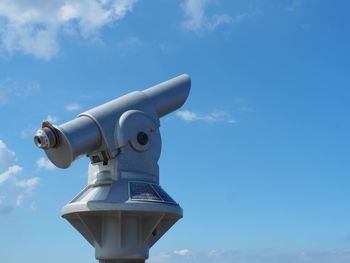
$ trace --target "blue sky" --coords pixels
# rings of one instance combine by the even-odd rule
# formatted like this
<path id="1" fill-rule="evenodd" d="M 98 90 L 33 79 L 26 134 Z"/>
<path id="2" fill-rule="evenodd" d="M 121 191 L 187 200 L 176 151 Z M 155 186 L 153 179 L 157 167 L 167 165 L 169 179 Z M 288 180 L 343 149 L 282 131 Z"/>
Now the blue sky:
<path id="1" fill-rule="evenodd" d="M 350 1 L 284 0 L 234 0 L 181 0 L 177 1 L 143 0 L 51 0 L 1 0 L 0 6 L 0 213 L 1 261 L 6 263 L 29 262 L 95 262 L 93 249 L 60 215 L 60 209 L 86 185 L 87 158 L 78 160 L 68 170 L 57 169 L 49 163 L 43 152 L 34 147 L 32 135 L 44 119 L 59 124 L 74 118 L 78 113 L 134 90 L 140 90 L 187 72 L 192 78 L 192 93 L 183 108 L 161 120 L 163 150 L 159 164 L 161 184 L 184 208 L 184 216 L 151 250 L 149 263 L 198 263 L 341 263 L 350 262 L 349 160 L 350 42 Z"/>

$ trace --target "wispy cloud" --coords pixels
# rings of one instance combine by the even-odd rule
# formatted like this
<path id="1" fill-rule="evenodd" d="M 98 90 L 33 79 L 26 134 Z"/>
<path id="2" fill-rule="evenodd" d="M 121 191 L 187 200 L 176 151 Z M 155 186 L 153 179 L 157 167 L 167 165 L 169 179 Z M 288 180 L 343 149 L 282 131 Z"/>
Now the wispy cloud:
<path id="1" fill-rule="evenodd" d="M 191 253 L 190 250 L 186 249 L 182 249 L 180 250 L 175 250 L 173 253 L 178 255 L 185 256 L 190 254 Z"/>
<path id="2" fill-rule="evenodd" d="M 289 0 L 288 7 L 287 5 L 287 10 L 291 11 L 292 12 L 298 11 L 302 6 L 303 5 L 303 1 L 301 0 Z"/>
<path id="3" fill-rule="evenodd" d="M 215 263 L 219 262 L 226 263 L 238 263 L 242 262 L 249 263 L 257 263 L 255 262 L 264 263 L 278 262 L 289 263 L 330 263 L 328 262 L 336 263 L 347 263 L 350 259 L 350 250 L 345 249 L 336 251 L 320 251 L 316 252 L 306 251 L 297 251 L 293 253 L 275 252 L 270 250 L 262 249 L 254 251 L 232 250 L 212 250 L 204 252 L 194 252 L 192 251 L 185 255 L 181 255 L 174 252 L 164 252 L 150 258 L 149 263 L 156 263 L 160 262 L 165 263 Z"/>
<path id="4" fill-rule="evenodd" d="M 33 177 L 33 178 L 26 179 L 18 181 L 16 181 L 14 185 L 18 187 L 23 187 L 21 188 L 35 186 L 40 180 L 41 179 L 37 177 Z"/>
<path id="5" fill-rule="evenodd" d="M 124 55 L 137 52 L 143 45 L 144 44 L 142 40 L 136 37 L 130 37 L 126 39 L 119 42 L 117 42 L 116 46 L 118 49 L 119 55 L 125 56 Z"/>
<path id="6" fill-rule="evenodd" d="M 37 209 L 37 205 L 35 201 L 32 201 L 31 205 L 30 206 L 31 211 L 33 212 L 37 211 L 38 207 Z"/>
<path id="7" fill-rule="evenodd" d="M 159 45 L 158 46 L 160 50 L 166 52 L 164 51 L 168 51 L 172 49 L 172 47 L 168 44 L 163 43 L 159 43 Z"/>
<path id="8" fill-rule="evenodd" d="M 257 9 L 251 10 L 247 12 L 244 12 L 234 16 L 226 13 L 210 13 L 211 10 L 210 5 L 220 2 L 217 0 L 185 0 L 181 3 L 181 7 L 184 11 L 185 19 L 182 24 L 183 28 L 189 31 L 194 32 L 200 35 L 204 32 L 209 31 L 213 31 L 222 26 L 226 24 L 238 24 L 256 15 L 261 13 L 261 11 Z"/>
<path id="9" fill-rule="evenodd" d="M 181 6 L 185 13 L 185 20 L 183 23 L 184 28 L 189 31 L 199 32 L 204 29 L 210 30 L 211 31 L 216 29 L 219 25 L 230 23 L 233 19 L 227 14 L 216 14 L 209 16 L 206 14 L 207 8 L 210 3 L 215 2 L 212 0 L 184 0 Z"/>
<path id="10" fill-rule="evenodd" d="M 50 161 L 47 159 L 43 157 L 40 158 L 36 161 L 38 162 L 36 162 L 39 169 L 43 169 L 51 171 L 55 169 L 56 168 L 54 164 Z"/>
<path id="11" fill-rule="evenodd" d="M 23 82 L 16 81 L 10 78 L 5 78 L 7 79 L 0 80 L 0 105 L 3 105 L 9 102 L 12 98 L 19 97 L 26 97 L 39 90 L 40 88 L 39 84 L 35 82 L 27 82 L 23 83 Z M 0 23 L 0 33 L 1 31 L 1 21 Z M 0 5 L 1 7 L 1 2 Z M 1 32 L 0 35 L 1 37 Z M 1 49 L 1 44 L 0 47 Z"/>
<path id="12" fill-rule="evenodd" d="M 171 252 L 165 252 L 158 254 L 158 255 L 151 258 L 150 257 L 149 263 L 153 263 L 172 262 L 189 262 L 190 259 L 192 263 L 193 258 L 195 255 L 196 254 L 187 249 L 182 249 L 178 250 L 175 250 Z"/>
<path id="13" fill-rule="evenodd" d="M 6 214 L 10 213 L 13 209 L 14 208 L 13 206 L 8 204 L 5 202 L 5 198 L 4 196 L 0 196 L 0 214 Z"/>
<path id="14" fill-rule="evenodd" d="M 177 110 L 176 115 L 183 120 L 188 122 L 201 120 L 202 121 L 213 122 L 217 122 L 236 123 L 237 121 L 231 117 L 229 113 L 222 111 L 214 111 L 208 114 L 202 114 L 187 110 L 182 110 L 184 111 L 178 111 Z"/>
<path id="15" fill-rule="evenodd" d="M 197 113 L 186 110 L 182 111 L 180 111 L 176 112 L 176 115 L 182 119 L 186 121 L 192 121 L 197 120 L 202 118 L 200 117 L 199 117 Z"/>
<path id="16" fill-rule="evenodd" d="M 233 21 L 232 17 L 226 14 L 216 14 L 210 17 L 205 25 L 211 32 L 221 25 L 226 24 L 228 24 L 232 22 Z"/>
<path id="17" fill-rule="evenodd" d="M 56 123 L 58 120 L 59 119 L 55 116 L 49 115 L 43 120 L 46 121 L 47 121 L 51 123 Z"/>
<path id="18" fill-rule="evenodd" d="M 24 201 L 31 196 L 36 186 L 39 182 L 39 177 L 27 178 L 21 178 L 22 176 L 23 167 L 16 164 L 16 159 L 15 152 L 9 149 L 5 143 L 0 139 L 0 192 L 2 195 L 0 197 L 0 214 L 5 214 L 11 212 L 15 207 L 19 207 Z"/>
<path id="19" fill-rule="evenodd" d="M 48 60 L 55 56 L 59 51 L 59 46 L 58 35 L 62 33 L 67 35 L 72 34 L 79 35 L 84 38 L 98 39 L 99 30 L 105 26 L 111 25 L 116 21 L 123 19 L 127 13 L 131 12 L 137 0 L 92 0 L 76 1 L 72 0 L 60 1 L 51 1 L 41 0 L 35 1 L 11 0 L 4 0 L 0 2 L 0 40 L 1 48 L 10 54 L 18 51 L 28 55 L 32 55 L 40 59 Z"/>
<path id="20" fill-rule="evenodd" d="M 26 199 L 32 196 L 33 191 L 40 180 L 38 177 L 36 177 L 25 180 L 18 181 L 13 184 L 17 187 L 21 188 L 21 190 L 17 196 L 16 201 L 16 205 L 17 207 L 21 205 Z"/>
<path id="21" fill-rule="evenodd" d="M 12 165 L 13 165 L 16 159 L 15 154 L 15 152 L 9 149 L 5 143 L 1 140 L 0 141 L 0 170 Z"/>
<path id="22" fill-rule="evenodd" d="M 248 99 L 241 97 L 234 97 L 233 100 L 234 102 L 237 106 L 238 111 L 243 112 L 253 112 L 255 111 L 253 107 L 247 105 L 251 104 L 251 103 Z"/>
<path id="23" fill-rule="evenodd" d="M 143 45 L 143 43 L 139 38 L 135 37 L 130 37 L 126 39 L 117 43 L 117 47 L 123 48 L 127 48 L 138 47 Z"/>
<path id="24" fill-rule="evenodd" d="M 21 172 L 23 168 L 17 165 L 12 166 L 8 167 L 8 169 L 4 172 L 0 174 L 0 185 L 6 182 L 10 177 L 11 176 L 17 174 Z"/>
<path id="25" fill-rule="evenodd" d="M 69 104 L 65 106 L 65 109 L 68 111 L 76 111 L 81 109 L 81 105 L 80 105 L 76 103 L 71 103 L 73 104 Z"/>

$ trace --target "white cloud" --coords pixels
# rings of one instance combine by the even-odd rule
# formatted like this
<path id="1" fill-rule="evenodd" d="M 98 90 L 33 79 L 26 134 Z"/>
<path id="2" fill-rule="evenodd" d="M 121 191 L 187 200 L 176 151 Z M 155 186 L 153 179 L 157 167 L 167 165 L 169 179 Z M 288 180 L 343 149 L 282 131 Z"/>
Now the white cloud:
<path id="1" fill-rule="evenodd" d="M 13 210 L 13 206 L 9 205 L 6 203 L 5 202 L 5 198 L 4 196 L 0 196 L 0 214 L 6 214 L 12 211 Z"/>
<path id="2" fill-rule="evenodd" d="M 143 41 L 136 37 L 130 37 L 126 39 L 115 44 L 118 49 L 119 55 L 125 56 L 124 55 L 132 53 L 136 53 L 143 45 Z"/>
<path id="3" fill-rule="evenodd" d="M 82 0 L 78 1 L 72 0 L 67 0 L 63 1 L 59 0 L 35 0 L 30 1 L 18 0 L 1 0 L 0 5 L 0 53 L 6 52 L 11 53 L 18 51 L 28 55 L 32 55 L 40 59 L 48 60 L 55 56 L 59 51 L 59 34 L 68 32 L 78 34 L 84 38 L 96 38 L 100 29 L 107 25 L 111 25 L 116 21 L 121 20 L 127 13 L 132 11 L 133 7 L 137 0 Z"/>
<path id="4" fill-rule="evenodd" d="M 225 255 L 230 253 L 230 251 L 224 250 L 210 250 L 207 255 L 208 255 L 209 258 L 221 258 L 225 256 Z"/>
<path id="5" fill-rule="evenodd" d="M 186 19 L 183 23 L 184 28 L 189 31 L 199 32 L 204 29 L 210 30 L 211 31 L 216 29 L 219 25 L 230 23 L 232 20 L 231 16 L 224 14 L 215 14 L 209 17 L 206 13 L 207 6 L 214 1 L 212 0 L 185 0 L 181 5 L 184 11 L 185 11 L 185 15 Z"/>
<path id="6" fill-rule="evenodd" d="M 30 95 L 34 92 L 40 89 L 40 87 L 38 83 L 34 82 L 30 82 L 22 83 L 11 79 L 11 78 L 7 78 L 0 81 L 0 105 L 3 105 L 9 102 L 12 97 L 25 97 Z M 0 23 L 0 37 L 1 35 L 1 22 Z M 1 53 L 1 44 L 0 46 L 0 55 Z M 1 17 L 0 16 L 0 21 L 1 21 Z M 0 0 L 0 4 L 1 6 L 1 2 Z"/>
<path id="7" fill-rule="evenodd" d="M 63 21 L 68 21 L 72 19 L 75 19 L 79 17 L 79 13 L 76 7 L 75 7 L 72 5 L 66 4 L 62 6 L 61 7 L 58 12 L 59 18 Z"/>
<path id="8" fill-rule="evenodd" d="M 196 255 L 197 254 L 187 249 L 181 249 L 179 250 L 175 250 L 172 252 L 164 252 L 150 258 L 150 262 L 152 263 L 175 262 L 185 262 L 183 261 L 184 259 L 187 263 L 189 258 L 191 258 L 191 262 L 193 259 Z"/>
<path id="9" fill-rule="evenodd" d="M 16 161 L 15 152 L 9 150 L 5 143 L 0 139 L 0 169 L 6 169 L 4 172 L 0 173 L 0 192 L 3 196 L 0 196 L 0 214 L 10 213 L 14 208 L 20 206 L 24 200 L 31 196 L 33 191 L 38 183 L 40 179 L 36 177 L 25 179 L 17 179 L 20 177 L 16 175 L 21 173 L 23 169 L 21 166 L 14 164 Z"/>
<path id="10" fill-rule="evenodd" d="M 187 20 L 185 20 L 183 26 L 187 29 L 191 31 L 195 31 L 199 29 L 203 26 L 205 15 L 205 9 L 206 5 L 211 1 L 208 0 L 187 0 L 183 2 L 182 7 L 184 9 Z"/>
<path id="11" fill-rule="evenodd" d="M 14 185 L 15 186 L 22 189 L 18 194 L 16 200 L 16 206 L 20 206 L 26 199 L 32 196 L 33 191 L 40 180 L 41 179 L 37 177 L 33 177 L 33 178 L 26 179 L 18 181 L 15 182 Z"/>
<path id="12" fill-rule="evenodd" d="M 26 179 L 18 181 L 15 182 L 15 186 L 20 187 L 29 187 L 37 185 L 40 180 L 41 179 L 37 177 L 33 177 L 33 178 Z"/>
<path id="13" fill-rule="evenodd" d="M 176 115 L 183 120 L 187 122 L 200 120 L 210 122 L 219 122 L 236 123 L 237 121 L 232 118 L 229 114 L 223 111 L 214 111 L 208 114 L 199 114 L 188 110 L 184 110 L 182 111 L 178 111 L 177 110 Z"/>
<path id="14" fill-rule="evenodd" d="M 38 177 L 31 178 L 27 179 L 19 180 L 14 176 L 18 174 L 24 169 L 18 165 L 14 165 L 9 167 L 4 173 L 0 174 L 0 186 L 5 182 L 11 178 L 13 182 L 12 186 L 18 189 L 20 191 L 14 190 L 10 192 L 16 192 L 14 204 L 4 202 L 5 198 L 3 195 L 0 199 L 0 213 L 5 213 L 10 212 L 13 208 L 22 205 L 23 201 L 31 196 L 33 191 L 40 180 Z M 1 189 L 3 193 L 5 189 Z M 12 197 L 9 195 L 10 199 Z"/>
<path id="15" fill-rule="evenodd" d="M 231 22 L 232 22 L 232 18 L 229 15 L 225 14 L 221 14 L 219 15 L 214 15 L 208 20 L 207 24 L 207 28 L 212 31 L 216 29 L 219 26 L 223 24 L 227 24 Z"/>
<path id="16" fill-rule="evenodd" d="M 76 103 L 71 103 L 73 104 L 69 104 L 65 106 L 65 109 L 68 111 L 73 111 L 80 110 L 81 108 L 81 106 L 80 105 Z"/>
<path id="17" fill-rule="evenodd" d="M 213 31 L 222 25 L 235 23 L 236 24 L 243 22 L 245 20 L 261 13 L 260 9 L 255 9 L 248 12 L 241 13 L 235 16 L 230 15 L 225 13 L 218 14 L 216 13 L 210 14 L 210 4 L 218 3 L 218 0 L 183 0 L 181 6 L 184 11 L 185 15 L 185 19 L 182 25 L 186 30 L 198 33 L 202 33 L 206 31 Z M 295 0 L 293 1 L 299 1 Z"/>
<path id="18" fill-rule="evenodd" d="M 182 119 L 186 121 L 191 121 L 200 119 L 200 118 L 197 113 L 196 113 L 186 110 L 182 111 L 177 111 L 176 114 L 178 116 Z"/>
<path id="19" fill-rule="evenodd" d="M 186 249 L 183 249 L 179 250 L 175 250 L 173 253 L 178 255 L 185 256 L 190 254 L 190 250 Z"/>
<path id="20" fill-rule="evenodd" d="M 292 12 L 298 11 L 302 6 L 303 4 L 302 0 L 289 0 L 288 7 L 287 5 L 287 10 L 291 11 Z"/>
<path id="21" fill-rule="evenodd" d="M 163 43 L 159 43 L 158 46 L 161 51 L 170 51 L 172 49 L 171 45 Z"/>
<path id="22" fill-rule="evenodd" d="M 7 168 L 7 167 L 12 165 L 15 161 L 15 152 L 14 152 L 8 148 L 6 144 L 1 140 L 0 141 L 0 169 L 3 168 Z"/>
<path id="23" fill-rule="evenodd" d="M 226 121 L 229 123 L 233 123 L 231 124 L 237 123 L 237 121 L 233 119 L 230 119 Z"/>
<path id="24" fill-rule="evenodd" d="M 27 188 L 26 188 L 21 192 L 17 195 L 16 201 L 15 203 L 17 207 L 21 206 L 23 202 L 27 199 L 32 196 L 33 188 L 31 187 Z"/>
<path id="25" fill-rule="evenodd" d="M 37 160 L 37 164 L 38 168 L 43 169 L 50 170 L 54 170 L 56 168 L 54 164 L 50 161 L 47 159 L 43 157 L 42 157 Z"/>
<path id="26" fill-rule="evenodd" d="M 163 252 L 150 258 L 149 263 L 189 263 L 187 262 L 195 263 L 210 263 L 225 262 L 236 263 L 240 262 L 249 263 L 257 263 L 255 262 L 264 263 L 278 262 L 289 263 L 330 263 L 328 262 L 337 263 L 342 263 L 349 262 L 350 258 L 350 250 L 345 249 L 341 250 L 310 252 L 312 251 L 300 251 L 292 252 L 274 251 L 267 249 L 263 249 L 259 250 L 251 251 L 239 250 L 213 250 L 205 252 L 194 253 L 190 251 L 191 257 L 179 255 L 173 252 Z"/>
<path id="27" fill-rule="evenodd" d="M 163 252 L 159 254 L 150 258 L 148 263 L 157 263 L 166 262 L 170 259 L 172 258 L 172 253 L 167 253 Z"/>
<path id="28" fill-rule="evenodd" d="M 143 45 L 143 43 L 139 38 L 135 37 L 130 37 L 128 38 L 123 41 L 117 43 L 117 47 L 124 48 L 133 48 L 138 47 Z"/>
<path id="29" fill-rule="evenodd" d="M 37 205 L 35 201 L 33 201 L 30 206 L 31 211 L 33 212 L 37 211 Z"/>
<path id="30" fill-rule="evenodd" d="M 8 169 L 4 172 L 0 174 L 0 185 L 7 181 L 10 177 L 12 175 L 13 175 L 17 174 L 21 172 L 23 168 L 17 165 L 12 166 L 8 167 Z"/>
<path id="31" fill-rule="evenodd" d="M 47 121 L 51 123 L 54 123 L 58 121 L 58 118 L 56 116 L 48 115 L 45 119 L 44 121 Z"/>

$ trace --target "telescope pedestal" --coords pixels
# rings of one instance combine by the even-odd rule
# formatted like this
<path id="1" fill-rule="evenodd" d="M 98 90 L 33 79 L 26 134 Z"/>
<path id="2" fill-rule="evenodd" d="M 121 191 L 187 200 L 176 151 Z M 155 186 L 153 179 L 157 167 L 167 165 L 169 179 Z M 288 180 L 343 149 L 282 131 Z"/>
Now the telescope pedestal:
<path id="1" fill-rule="evenodd" d="M 148 256 L 149 250 L 182 216 L 182 208 L 158 185 L 158 176 L 133 172 L 120 172 L 118 168 L 118 162 L 115 160 L 106 165 L 100 164 L 89 164 L 89 185 L 62 209 L 62 216 L 70 222 L 85 238 L 95 249 L 95 257 L 102 263 L 144 263 Z"/>

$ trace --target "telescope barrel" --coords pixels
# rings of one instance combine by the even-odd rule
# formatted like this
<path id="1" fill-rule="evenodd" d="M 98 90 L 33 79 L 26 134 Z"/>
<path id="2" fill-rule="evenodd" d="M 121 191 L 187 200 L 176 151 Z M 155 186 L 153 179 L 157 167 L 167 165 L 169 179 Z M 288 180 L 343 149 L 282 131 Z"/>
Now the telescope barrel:
<path id="1" fill-rule="evenodd" d="M 59 126 L 55 126 L 55 131 L 57 135 L 57 144 L 55 147 L 51 147 L 44 149 L 49 159 L 53 163 L 58 167 L 63 168 L 68 168 L 73 161 L 80 156 L 85 155 L 95 150 L 100 146 L 102 137 L 100 132 L 97 126 L 94 121 L 87 117 L 83 116 L 74 119 L 63 124 Z M 37 133 L 40 133 L 44 129 L 40 129 Z"/>
<path id="2" fill-rule="evenodd" d="M 176 110 L 182 106 L 185 102 L 188 96 L 190 91 L 191 81 L 189 75 L 183 74 L 179 76 L 159 84 L 147 89 L 143 91 L 152 101 L 156 109 L 158 116 L 161 117 Z"/>

